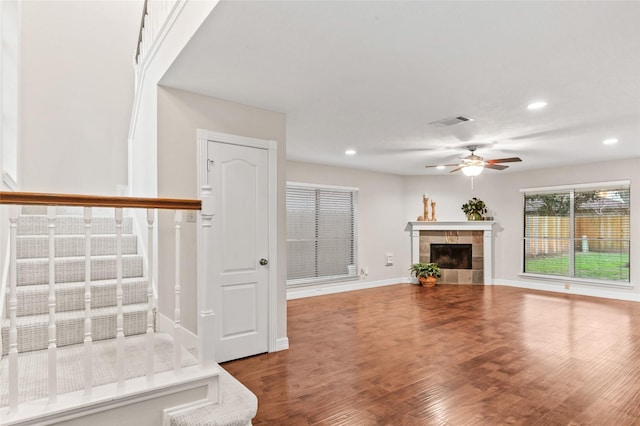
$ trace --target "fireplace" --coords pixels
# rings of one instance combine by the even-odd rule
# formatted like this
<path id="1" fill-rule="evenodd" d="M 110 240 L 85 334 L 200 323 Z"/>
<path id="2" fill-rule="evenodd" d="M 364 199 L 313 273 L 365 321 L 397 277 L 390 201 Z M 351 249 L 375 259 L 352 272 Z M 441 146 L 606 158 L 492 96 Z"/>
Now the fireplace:
<path id="1" fill-rule="evenodd" d="M 430 243 L 430 261 L 437 264 L 442 269 L 472 269 L 472 244 L 438 244 Z"/>
<path id="2" fill-rule="evenodd" d="M 463 221 L 459 222 L 437 221 L 433 222 L 409 222 L 405 229 L 411 233 L 411 255 L 412 263 L 438 263 L 442 270 L 442 275 L 439 281 L 443 284 L 493 284 L 493 231 L 494 221 Z M 462 251 L 462 264 L 450 265 L 448 257 L 452 257 L 450 251 Z M 446 247 L 444 255 L 440 258 L 437 246 Z M 432 246 L 436 246 L 434 253 Z M 470 253 L 467 251 L 471 245 Z M 468 262 L 472 262 L 470 268 Z"/>

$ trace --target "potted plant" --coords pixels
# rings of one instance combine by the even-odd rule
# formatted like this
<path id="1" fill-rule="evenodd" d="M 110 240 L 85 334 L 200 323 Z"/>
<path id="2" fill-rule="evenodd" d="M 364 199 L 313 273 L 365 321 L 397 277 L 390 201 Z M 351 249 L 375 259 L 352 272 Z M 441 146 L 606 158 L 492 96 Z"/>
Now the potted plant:
<path id="1" fill-rule="evenodd" d="M 425 263 L 419 262 L 411 265 L 410 270 L 413 275 L 417 278 L 421 286 L 426 287 L 434 287 L 437 281 L 437 278 L 441 276 L 441 271 L 439 267 L 436 263 Z"/>
<path id="2" fill-rule="evenodd" d="M 467 202 L 468 203 L 463 204 L 461 208 L 466 215 L 468 220 L 473 221 L 479 220 L 483 220 L 483 214 L 487 213 L 485 202 L 475 197 L 474 197 Z"/>

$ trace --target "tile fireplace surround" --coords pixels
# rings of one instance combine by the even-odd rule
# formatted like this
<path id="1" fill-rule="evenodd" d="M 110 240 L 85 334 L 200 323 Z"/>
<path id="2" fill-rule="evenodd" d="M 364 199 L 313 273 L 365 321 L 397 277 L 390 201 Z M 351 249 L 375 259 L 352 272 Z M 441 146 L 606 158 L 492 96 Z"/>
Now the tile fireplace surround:
<path id="1" fill-rule="evenodd" d="M 430 244 L 449 243 L 472 244 L 472 269 L 443 269 L 440 281 L 445 284 L 493 284 L 493 227 L 496 222 L 488 221 L 466 221 L 464 222 L 408 222 L 405 230 L 410 232 L 411 244 L 411 263 L 428 262 L 430 254 Z"/>

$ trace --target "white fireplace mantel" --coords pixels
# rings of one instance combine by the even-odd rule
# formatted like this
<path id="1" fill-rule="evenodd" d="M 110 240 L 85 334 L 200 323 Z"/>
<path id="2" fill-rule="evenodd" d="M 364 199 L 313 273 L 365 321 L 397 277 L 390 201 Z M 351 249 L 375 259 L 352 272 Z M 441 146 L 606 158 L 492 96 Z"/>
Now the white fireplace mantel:
<path id="1" fill-rule="evenodd" d="M 405 231 L 410 231 L 412 264 L 419 262 L 419 243 L 420 231 L 424 230 L 445 231 L 483 231 L 483 250 L 484 254 L 483 261 L 484 276 L 483 279 L 485 285 L 493 285 L 493 233 L 494 221 L 442 221 L 430 222 L 427 221 L 423 222 L 408 222 Z"/>

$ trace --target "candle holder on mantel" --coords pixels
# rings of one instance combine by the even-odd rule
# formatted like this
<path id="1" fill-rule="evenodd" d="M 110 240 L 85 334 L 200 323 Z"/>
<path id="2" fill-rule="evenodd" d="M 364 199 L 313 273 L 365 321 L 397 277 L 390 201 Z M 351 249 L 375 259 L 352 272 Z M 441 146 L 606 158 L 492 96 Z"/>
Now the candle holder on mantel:
<path id="1" fill-rule="evenodd" d="M 436 202 L 432 200 L 430 204 L 431 206 L 431 217 L 429 214 L 429 199 L 426 194 L 423 194 L 423 216 L 419 216 L 416 220 L 420 222 L 425 221 L 436 221 L 436 214 L 435 212 Z"/>

